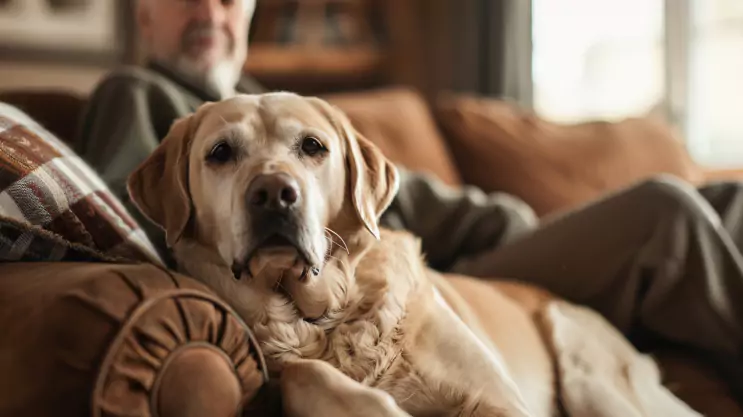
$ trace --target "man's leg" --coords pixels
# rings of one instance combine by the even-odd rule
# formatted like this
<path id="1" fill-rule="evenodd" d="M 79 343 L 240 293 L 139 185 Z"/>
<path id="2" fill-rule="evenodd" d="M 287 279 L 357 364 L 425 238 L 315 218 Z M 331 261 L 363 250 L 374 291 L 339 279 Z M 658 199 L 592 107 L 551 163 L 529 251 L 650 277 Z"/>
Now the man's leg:
<path id="1" fill-rule="evenodd" d="M 637 325 L 658 336 L 690 346 L 738 355 L 743 345 L 743 259 L 740 248 L 743 243 L 743 184 L 716 184 L 698 190 L 672 177 L 661 177 L 609 196 L 597 202 L 547 221 L 535 232 L 503 246 L 492 252 L 459 262 L 451 272 L 484 277 L 513 278 L 543 287 L 566 299 L 592 307 L 604 315 L 624 333 Z"/>

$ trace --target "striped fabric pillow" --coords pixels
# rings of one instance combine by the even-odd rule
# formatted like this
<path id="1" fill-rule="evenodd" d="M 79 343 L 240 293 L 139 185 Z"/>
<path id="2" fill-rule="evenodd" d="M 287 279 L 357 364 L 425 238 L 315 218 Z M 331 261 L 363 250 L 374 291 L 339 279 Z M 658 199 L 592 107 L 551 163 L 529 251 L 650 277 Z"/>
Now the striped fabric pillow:
<path id="1" fill-rule="evenodd" d="M 125 259 L 135 261 L 160 262 L 155 250 L 144 233 L 102 181 L 70 148 L 15 107 L 0 102 L 0 261 L 56 261 L 85 258 L 79 252 L 87 252 L 109 258 Z"/>

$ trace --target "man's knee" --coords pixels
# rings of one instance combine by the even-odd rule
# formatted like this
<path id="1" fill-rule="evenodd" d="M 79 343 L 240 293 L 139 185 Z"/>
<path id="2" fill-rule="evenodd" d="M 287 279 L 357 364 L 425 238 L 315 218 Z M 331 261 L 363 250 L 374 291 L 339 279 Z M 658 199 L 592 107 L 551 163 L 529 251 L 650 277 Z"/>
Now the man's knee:
<path id="1" fill-rule="evenodd" d="M 728 182 L 716 182 L 707 184 L 699 190 L 702 195 L 721 216 L 732 215 L 738 218 L 743 212 L 743 182 L 736 182 L 730 181 Z"/>
<path id="2" fill-rule="evenodd" d="M 667 174 L 660 174 L 649 178 L 638 184 L 634 189 L 641 197 L 645 204 L 652 204 L 657 205 L 659 209 L 674 210 L 679 210 L 699 220 L 707 220 L 716 223 L 719 217 L 715 211 L 695 186 L 690 183 L 675 176 Z"/>
<path id="3" fill-rule="evenodd" d="M 689 195 L 697 195 L 696 188 L 688 182 L 670 174 L 657 174 L 639 183 L 636 187 L 639 190 L 657 195 L 665 198 L 676 199 L 681 199 L 685 198 Z"/>
<path id="4" fill-rule="evenodd" d="M 714 182 L 704 185 L 700 190 L 701 194 L 708 198 L 723 198 L 727 199 L 740 198 L 743 196 L 743 182 L 739 181 L 726 181 L 722 182 Z"/>

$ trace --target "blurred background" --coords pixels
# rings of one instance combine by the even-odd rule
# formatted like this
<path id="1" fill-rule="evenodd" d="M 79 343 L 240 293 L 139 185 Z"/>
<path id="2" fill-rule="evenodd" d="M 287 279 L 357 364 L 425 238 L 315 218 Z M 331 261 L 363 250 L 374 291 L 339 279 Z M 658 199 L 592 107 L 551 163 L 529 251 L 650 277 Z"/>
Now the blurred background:
<path id="1" fill-rule="evenodd" d="M 245 70 L 269 88 L 313 94 L 372 88 L 387 85 L 409 85 L 429 97 L 446 90 L 469 92 L 512 100 L 537 112 L 546 119 L 567 123 L 600 119 L 612 120 L 651 114 L 662 116 L 682 131 L 690 152 L 699 163 L 715 167 L 740 166 L 743 161 L 743 0 L 260 0 L 251 29 L 251 45 Z M 133 0 L 0 0 L 0 90 L 27 88 L 65 88 L 86 95 L 107 71 L 117 65 L 137 63 L 141 57 L 133 27 Z"/>

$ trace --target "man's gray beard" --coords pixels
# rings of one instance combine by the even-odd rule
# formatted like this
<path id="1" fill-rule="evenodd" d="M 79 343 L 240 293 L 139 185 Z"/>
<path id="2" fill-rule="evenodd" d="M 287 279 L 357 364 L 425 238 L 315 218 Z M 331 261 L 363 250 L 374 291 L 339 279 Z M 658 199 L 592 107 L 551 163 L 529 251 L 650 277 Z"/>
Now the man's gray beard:
<path id="1" fill-rule="evenodd" d="M 240 79 L 241 71 L 241 67 L 236 65 L 233 61 L 225 60 L 221 61 L 206 71 L 199 70 L 197 64 L 187 57 L 182 56 L 176 60 L 174 69 L 186 77 L 203 86 L 208 90 L 217 94 L 220 99 L 230 98 L 236 94 L 236 85 Z"/>

